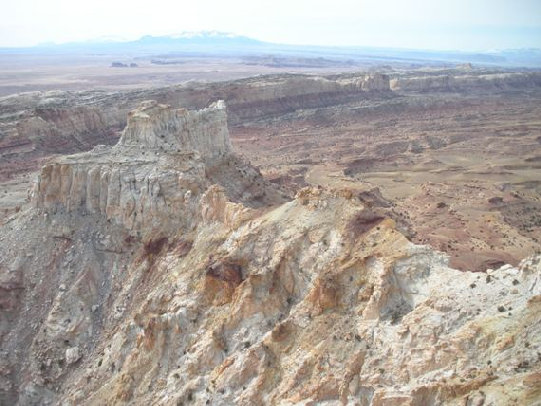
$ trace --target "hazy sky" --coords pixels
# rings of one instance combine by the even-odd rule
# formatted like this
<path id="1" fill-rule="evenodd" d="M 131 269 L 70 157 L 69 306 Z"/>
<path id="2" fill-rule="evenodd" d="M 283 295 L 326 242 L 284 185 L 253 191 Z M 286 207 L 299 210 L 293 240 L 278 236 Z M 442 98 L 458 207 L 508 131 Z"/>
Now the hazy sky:
<path id="1" fill-rule="evenodd" d="M 84 40 L 102 37 L 119 37 L 125 39 L 136 39 L 143 35 L 161 35 L 179 33 L 185 31 L 216 30 L 234 33 L 272 42 L 297 44 L 373 46 L 434 49 L 478 50 L 530 47 L 541 47 L 541 0 L 274 0 L 270 1 L 244 0 L 42 0 L 0 0 L 2 4 L 0 19 L 0 46 L 23 46 L 46 42 L 63 42 Z"/>

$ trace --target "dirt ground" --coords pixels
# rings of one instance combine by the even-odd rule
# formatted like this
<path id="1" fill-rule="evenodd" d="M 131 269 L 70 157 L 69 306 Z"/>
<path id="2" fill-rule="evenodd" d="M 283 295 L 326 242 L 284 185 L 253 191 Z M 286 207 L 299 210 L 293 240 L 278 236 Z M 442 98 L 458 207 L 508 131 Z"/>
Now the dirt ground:
<path id="1" fill-rule="evenodd" d="M 410 237 L 414 242 L 427 244 L 449 253 L 453 267 L 482 270 L 509 262 L 515 264 L 523 257 L 541 249 L 541 224 L 541 95 L 533 93 L 528 95 L 507 94 L 493 95 L 407 95 L 379 102 L 375 101 L 304 112 L 302 117 L 294 115 L 277 120 L 254 122 L 231 130 L 234 144 L 272 180 L 295 188 L 309 183 L 363 190 L 378 187 L 385 198 L 392 202 L 395 215 L 410 225 Z"/>
<path id="2" fill-rule="evenodd" d="M 290 72 L 323 74 L 349 71 L 343 67 L 306 68 L 301 66 L 296 68 L 267 66 L 258 64 L 248 64 L 242 58 L 236 57 L 228 58 L 196 57 L 183 58 L 183 63 L 162 65 L 151 63 L 152 58 L 134 58 L 103 55 L 77 56 L 4 55 L 0 59 L 0 96 L 29 91 L 60 90 L 124 90 L 161 87 L 191 81 L 217 81 L 230 80 L 266 74 Z M 116 68 L 110 65 L 115 61 L 128 64 L 135 63 L 137 67 Z M 352 71 L 359 70 L 358 65 L 348 69 Z"/>

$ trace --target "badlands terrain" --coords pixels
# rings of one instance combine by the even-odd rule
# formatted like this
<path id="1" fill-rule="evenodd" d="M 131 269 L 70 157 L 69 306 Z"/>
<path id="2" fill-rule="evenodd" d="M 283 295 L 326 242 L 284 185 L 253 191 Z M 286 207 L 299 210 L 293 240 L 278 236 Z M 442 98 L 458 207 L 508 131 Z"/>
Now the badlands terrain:
<path id="1" fill-rule="evenodd" d="M 0 344 L 0 403 L 25 405 L 196 404 L 509 405 L 541 405 L 541 82 L 541 73 L 476 69 L 465 67 L 319 75 L 277 74 L 211 83 L 196 82 L 160 88 L 98 91 L 38 91 L 9 95 L 0 99 Z"/>

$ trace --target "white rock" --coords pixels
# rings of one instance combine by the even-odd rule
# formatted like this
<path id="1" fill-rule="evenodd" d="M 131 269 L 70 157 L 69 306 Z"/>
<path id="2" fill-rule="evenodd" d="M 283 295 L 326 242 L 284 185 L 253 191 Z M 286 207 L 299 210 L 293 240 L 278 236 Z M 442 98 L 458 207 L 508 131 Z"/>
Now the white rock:
<path id="1" fill-rule="evenodd" d="M 80 350 L 79 352 L 79 347 L 71 347 L 66 350 L 65 355 L 67 365 L 70 365 L 78 361 L 81 357 Z"/>

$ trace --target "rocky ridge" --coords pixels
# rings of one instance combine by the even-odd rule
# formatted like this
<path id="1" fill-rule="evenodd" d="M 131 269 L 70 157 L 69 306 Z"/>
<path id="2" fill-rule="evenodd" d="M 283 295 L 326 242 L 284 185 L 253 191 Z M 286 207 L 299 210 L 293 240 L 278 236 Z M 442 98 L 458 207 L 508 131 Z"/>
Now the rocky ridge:
<path id="1" fill-rule="evenodd" d="M 151 101 L 145 101 L 128 115 L 128 123 L 115 147 L 98 146 L 88 152 L 55 159 L 42 168 L 33 195 L 33 203 L 39 211 L 70 213 L 100 214 L 131 229 L 162 229 L 166 226 L 172 228 L 196 223 L 199 219 L 193 212 L 193 204 L 210 185 L 221 177 L 231 199 L 245 201 L 247 205 L 256 206 L 273 201 L 281 201 L 279 195 L 269 187 L 264 187 L 265 182 L 258 171 L 233 154 L 227 129 L 227 118 L 224 101 L 219 101 L 202 110 L 192 111 L 177 109 Z M 233 171 L 228 180 L 223 176 Z"/>
<path id="2" fill-rule="evenodd" d="M 393 91 L 408 92 L 406 91 L 419 92 L 441 91 L 446 92 L 465 92 L 475 90 L 481 91 L 502 90 L 506 90 L 529 89 L 541 87 L 541 75 L 538 73 L 526 73 L 508 72 L 506 73 L 488 73 L 475 75 L 469 74 L 458 75 L 448 74 L 441 74 L 405 77 L 399 77 L 391 79 L 390 86 Z"/>
<path id="3" fill-rule="evenodd" d="M 261 78 L 215 83 L 191 83 L 159 89 L 110 92 L 98 91 L 69 92 L 65 91 L 31 92 L 12 95 L 0 98 L 0 155 L 5 163 L 0 170 L 0 180 L 11 178 L 25 172 L 39 169 L 44 159 L 55 154 L 68 154 L 90 150 L 94 146 L 102 144 L 111 145 L 116 143 L 121 130 L 125 126 L 128 112 L 137 107 L 142 101 L 151 99 L 178 108 L 201 109 L 218 100 L 227 100 L 230 124 L 271 114 L 279 114 L 301 108 L 311 108 L 327 105 L 335 105 L 355 99 L 390 93 L 388 76 L 380 74 L 358 74 L 333 77 L 298 75 L 272 75 Z"/>
<path id="4" fill-rule="evenodd" d="M 458 72 L 444 74 L 428 74 L 416 77 L 395 74 L 391 76 L 377 73 L 318 76 L 286 74 L 265 76 L 218 83 L 190 83 L 158 89 L 111 92 L 97 91 L 57 91 L 21 93 L 0 98 L 0 155 L 6 163 L 0 170 L 0 179 L 12 177 L 17 174 L 38 169 L 43 159 L 55 154 L 66 154 L 90 150 L 93 146 L 101 144 L 114 145 L 121 130 L 126 124 L 127 113 L 136 107 L 142 101 L 152 99 L 171 106 L 193 109 L 202 109 L 217 100 L 225 100 L 228 105 L 230 125 L 240 125 L 259 118 L 276 116 L 299 110 L 336 106 L 365 99 L 390 99 L 394 93 L 439 91 L 450 92 L 509 90 L 536 88 L 541 86 L 539 73 L 490 73 L 478 74 Z"/>
<path id="5" fill-rule="evenodd" d="M 541 376 L 541 256 L 529 258 L 516 267 L 507 266 L 481 274 L 449 269 L 446 255 L 409 242 L 378 208 L 378 201 L 348 189 L 303 188 L 289 201 L 262 179 L 257 170 L 236 156 L 229 146 L 223 103 L 218 103 L 196 113 L 147 101 L 131 114 L 118 145 L 55 160 L 43 168 L 32 199 L 34 204 L 11 217 L 0 232 L 0 288 L 2 292 L 0 382 L 1 403 L 27 405 L 78 404 L 356 404 L 363 405 L 422 404 L 537 404 L 541 398 L 538 383 Z"/>

